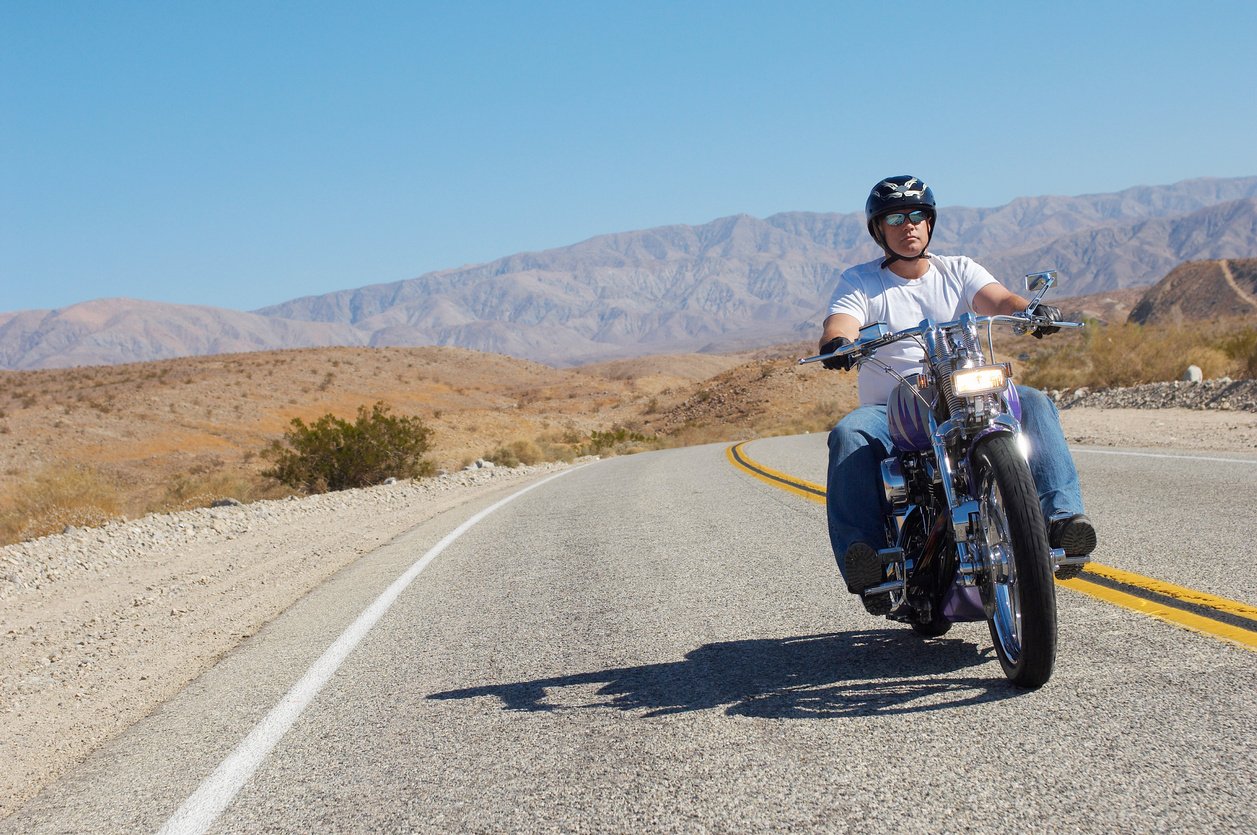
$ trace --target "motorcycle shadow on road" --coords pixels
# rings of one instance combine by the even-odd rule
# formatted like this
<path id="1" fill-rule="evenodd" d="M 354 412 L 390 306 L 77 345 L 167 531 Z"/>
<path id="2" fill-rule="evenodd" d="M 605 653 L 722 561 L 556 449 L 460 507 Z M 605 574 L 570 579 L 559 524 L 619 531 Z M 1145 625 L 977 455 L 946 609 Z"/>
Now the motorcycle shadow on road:
<path id="1" fill-rule="evenodd" d="M 812 718 L 867 717 L 943 710 L 1013 697 L 1023 692 L 1007 683 L 990 647 L 980 651 L 973 643 L 952 637 L 925 641 L 903 628 L 770 639 L 757 639 L 706 644 L 690 652 L 681 661 L 611 669 L 434 693 L 427 698 L 441 700 L 496 697 L 507 710 L 537 712 L 583 709 L 638 711 L 647 717 L 724 708 L 727 715 L 763 718 Z M 981 676 L 956 674 L 985 666 Z M 586 695 L 592 685 L 596 698 L 591 701 Z"/>

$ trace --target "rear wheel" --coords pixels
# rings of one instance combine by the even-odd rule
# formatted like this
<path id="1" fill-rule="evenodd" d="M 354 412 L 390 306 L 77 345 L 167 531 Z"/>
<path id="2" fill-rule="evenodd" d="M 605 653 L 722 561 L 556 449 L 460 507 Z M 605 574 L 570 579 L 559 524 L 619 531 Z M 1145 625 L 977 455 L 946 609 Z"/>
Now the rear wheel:
<path id="1" fill-rule="evenodd" d="M 920 593 L 929 600 L 930 619 L 919 619 L 922 612 L 922 606 L 913 606 L 913 618 L 910 622 L 911 628 L 919 635 L 929 638 L 942 636 L 950 630 L 952 623 L 942 615 L 942 592 L 939 585 L 950 586 L 950 579 L 941 585 L 939 575 L 945 571 L 943 555 L 937 552 L 927 555 L 926 548 L 929 536 L 923 513 L 919 508 L 909 519 L 903 540 L 905 551 L 915 555 L 921 562 L 913 579 L 914 584 L 924 587 Z M 930 566 L 922 567 L 927 560 Z"/>
<path id="2" fill-rule="evenodd" d="M 1048 538 L 1029 467 L 1010 434 L 998 433 L 980 441 L 973 454 L 973 472 L 980 524 L 977 541 L 985 576 L 984 596 L 989 614 L 988 623 L 999 659 L 1007 677 L 1019 687 L 1038 688 L 1050 678 L 1054 665 L 1057 637 L 1056 603 Z"/>

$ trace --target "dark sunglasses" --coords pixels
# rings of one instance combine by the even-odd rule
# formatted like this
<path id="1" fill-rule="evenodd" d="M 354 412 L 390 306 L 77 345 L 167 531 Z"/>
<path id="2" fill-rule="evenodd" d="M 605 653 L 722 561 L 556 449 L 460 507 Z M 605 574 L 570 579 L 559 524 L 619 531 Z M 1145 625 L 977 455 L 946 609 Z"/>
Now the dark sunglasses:
<path id="1" fill-rule="evenodd" d="M 931 216 L 929 212 L 921 210 L 915 210 L 909 213 L 893 213 L 885 215 L 883 218 L 887 225 L 894 227 L 902 225 L 906 220 L 914 224 L 920 224 Z"/>

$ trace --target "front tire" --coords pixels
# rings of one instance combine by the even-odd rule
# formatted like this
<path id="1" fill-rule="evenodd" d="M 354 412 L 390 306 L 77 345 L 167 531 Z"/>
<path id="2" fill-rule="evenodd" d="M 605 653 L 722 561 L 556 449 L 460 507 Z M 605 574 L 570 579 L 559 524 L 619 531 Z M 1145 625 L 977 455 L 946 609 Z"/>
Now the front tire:
<path id="1" fill-rule="evenodd" d="M 1039 688 L 1050 678 L 1054 665 L 1057 640 L 1056 602 L 1048 538 L 1028 463 L 1020 453 L 1011 434 L 999 433 L 980 440 L 972 455 L 973 490 L 978 503 L 980 529 L 976 537 L 986 575 L 984 593 L 989 612 L 988 623 L 999 660 L 1008 679 L 1022 688 Z"/>

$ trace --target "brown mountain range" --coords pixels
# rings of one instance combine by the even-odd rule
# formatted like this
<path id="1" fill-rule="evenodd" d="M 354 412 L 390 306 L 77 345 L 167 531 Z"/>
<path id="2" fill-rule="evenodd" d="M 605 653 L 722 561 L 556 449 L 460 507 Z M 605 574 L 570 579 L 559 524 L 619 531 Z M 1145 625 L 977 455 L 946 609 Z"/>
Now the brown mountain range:
<path id="1" fill-rule="evenodd" d="M 761 219 L 740 215 L 697 226 L 673 226 L 597 237 L 565 248 L 514 255 L 485 264 L 431 273 L 414 279 L 298 299 L 251 313 L 114 299 L 81 304 L 58 310 L 0 314 L 0 368 L 27 369 L 113 363 L 222 352 L 325 345 L 411 346 L 452 345 L 564 365 L 646 354 L 739 350 L 811 336 L 818 330 L 824 302 L 842 268 L 874 256 L 861 215 L 792 212 Z M 1257 253 L 1257 177 L 1195 180 L 1104 195 L 1021 198 L 997 209 L 944 208 L 941 213 L 934 250 L 971 254 L 1012 285 L 1023 272 L 1055 266 L 1065 278 L 1058 295 L 1083 295 L 1151 285 L 1184 260 L 1250 257 Z"/>

